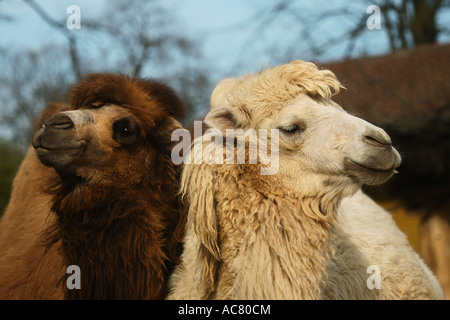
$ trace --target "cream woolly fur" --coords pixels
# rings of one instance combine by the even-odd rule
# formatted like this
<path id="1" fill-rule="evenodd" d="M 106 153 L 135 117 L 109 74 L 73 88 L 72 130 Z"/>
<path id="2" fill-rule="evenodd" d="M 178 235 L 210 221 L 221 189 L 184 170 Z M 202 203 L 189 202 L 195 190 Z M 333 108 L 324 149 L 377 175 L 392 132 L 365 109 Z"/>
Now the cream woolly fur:
<path id="1" fill-rule="evenodd" d="M 182 192 L 190 204 L 181 263 L 171 277 L 169 299 L 443 299 L 443 293 L 436 279 L 410 246 L 404 234 L 397 228 L 390 215 L 360 191 L 362 183 L 376 184 L 386 181 L 400 163 L 400 156 L 390 145 L 390 139 L 383 130 L 348 114 L 330 99 L 342 87 L 330 71 L 320 70 L 312 63 L 296 61 L 288 64 L 264 70 L 256 75 L 247 75 L 237 79 L 224 79 L 214 90 L 211 101 L 212 110 L 204 120 L 208 125 L 224 132 L 228 128 L 256 129 L 289 128 L 294 124 L 301 128 L 295 132 L 280 134 L 279 149 L 279 171 L 273 175 L 260 175 L 261 161 L 255 164 L 186 164 L 182 176 Z M 367 284 L 369 266 L 376 266 L 380 269 L 381 289 L 371 289 Z M 192 149 L 207 158 L 206 147 L 213 144 L 207 135 L 196 142 L 203 145 L 202 150 Z M 237 136 L 235 140 L 249 146 L 249 137 Z M 231 156 L 224 151 L 223 158 Z"/>
<path id="2" fill-rule="evenodd" d="M 355 284 L 366 281 L 369 275 L 364 269 L 371 265 L 378 266 L 381 272 L 381 290 L 371 290 L 375 297 L 381 299 L 444 299 L 444 293 L 436 278 L 431 271 L 410 245 L 405 234 L 399 230 L 391 215 L 361 191 L 358 191 L 354 196 L 343 199 L 338 210 L 338 234 L 337 253 L 329 270 L 329 279 L 326 293 L 327 297 L 335 299 L 361 298 L 358 291 L 353 289 L 343 292 L 341 288 L 344 280 L 351 281 Z M 349 283 L 346 288 L 353 288 Z"/>
<path id="3" fill-rule="evenodd" d="M 245 128 L 251 127 L 257 129 L 261 126 L 262 120 L 269 119 L 293 100 L 300 95 L 306 95 L 319 100 L 328 99 L 339 92 L 342 86 L 331 71 L 325 70 L 319 70 L 313 63 L 301 61 L 295 61 L 290 63 L 263 70 L 256 76 L 251 74 L 238 78 L 230 78 L 222 80 L 216 87 L 213 92 L 211 98 L 211 108 L 224 105 L 231 106 L 244 115 L 243 120 L 238 126 Z"/>

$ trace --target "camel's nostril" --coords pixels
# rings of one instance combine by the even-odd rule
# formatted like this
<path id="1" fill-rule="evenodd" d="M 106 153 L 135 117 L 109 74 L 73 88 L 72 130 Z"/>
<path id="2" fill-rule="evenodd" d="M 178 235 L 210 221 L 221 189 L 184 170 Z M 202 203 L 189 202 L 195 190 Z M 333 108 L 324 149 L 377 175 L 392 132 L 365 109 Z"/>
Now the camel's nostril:
<path id="1" fill-rule="evenodd" d="M 392 144 L 392 142 L 390 138 L 386 135 L 387 136 L 380 134 L 377 133 L 373 134 L 364 136 L 364 141 L 375 146 L 384 147 L 391 146 Z"/>
<path id="2" fill-rule="evenodd" d="M 61 123 L 54 123 L 49 126 L 53 127 L 55 129 L 64 130 L 69 129 L 73 127 L 73 122 L 63 122 Z"/>
<path id="3" fill-rule="evenodd" d="M 74 124 L 72 120 L 66 115 L 61 114 L 57 114 L 50 117 L 46 120 L 44 124 L 45 128 L 51 129 L 50 128 L 58 130 L 66 130 L 74 127 Z"/>

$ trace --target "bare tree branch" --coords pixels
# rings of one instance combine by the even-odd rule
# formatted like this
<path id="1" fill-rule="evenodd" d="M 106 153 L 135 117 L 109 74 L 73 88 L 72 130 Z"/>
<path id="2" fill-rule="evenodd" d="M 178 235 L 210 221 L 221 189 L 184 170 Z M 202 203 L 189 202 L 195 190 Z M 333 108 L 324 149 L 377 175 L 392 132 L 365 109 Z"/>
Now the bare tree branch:
<path id="1" fill-rule="evenodd" d="M 287 9 L 294 3 L 294 1 L 286 0 L 281 0 L 275 5 L 269 9 L 264 18 L 261 19 L 258 25 L 250 35 L 249 35 L 244 43 L 248 43 L 250 46 L 254 41 L 254 40 L 259 38 L 261 34 L 265 32 L 281 13 Z M 245 52 L 248 52 L 248 47 L 242 47 L 239 55 L 238 53 L 238 57 L 243 56 Z M 233 69 L 237 69 L 239 66 L 239 64 L 243 62 L 243 59 L 234 63 Z"/>
<path id="2" fill-rule="evenodd" d="M 78 81 L 82 79 L 81 65 L 78 53 L 77 46 L 77 42 L 74 34 L 67 29 L 65 24 L 54 19 L 39 5 L 33 0 L 22 0 L 26 3 L 40 16 L 43 21 L 53 28 L 58 31 L 67 39 L 69 47 L 69 51 L 71 59 L 72 69 L 76 78 Z"/>
<path id="3" fill-rule="evenodd" d="M 253 44 L 261 42 L 261 37 L 267 29 L 271 27 L 274 21 L 283 19 L 287 21 L 286 16 L 295 18 L 298 23 L 296 27 L 299 38 L 289 41 L 284 52 L 290 53 L 282 60 L 287 60 L 293 58 L 299 54 L 311 53 L 314 59 L 318 59 L 322 56 L 333 51 L 338 46 L 345 44 L 346 48 L 343 52 L 344 57 L 348 58 L 354 55 L 355 49 L 359 47 L 366 34 L 365 22 L 367 18 L 365 7 L 373 4 L 372 0 L 368 0 L 361 4 L 344 5 L 332 7 L 303 10 L 300 2 L 291 1 L 288 5 L 282 1 L 275 3 L 270 7 L 257 10 L 247 25 L 258 29 L 251 33 L 241 51 L 240 56 L 243 60 Z M 435 42 L 438 33 L 447 34 L 447 29 L 445 25 L 436 26 L 436 16 L 442 12 L 444 8 L 450 7 L 450 0 L 378 0 L 378 6 L 380 7 L 383 26 L 381 32 L 386 34 L 390 50 L 394 51 L 398 49 L 412 47 L 416 44 Z M 342 27 L 346 18 L 350 26 L 331 29 L 322 27 L 327 23 L 333 21 L 340 21 Z M 245 28 L 245 22 L 239 22 L 236 27 Z M 293 30 L 287 29 L 288 33 L 292 34 Z M 316 35 L 320 29 L 320 38 Z M 236 62 L 235 67 L 240 63 Z"/>
<path id="4" fill-rule="evenodd" d="M 214 35 L 233 32 L 242 30 L 242 29 L 250 26 L 253 24 L 258 23 L 262 15 L 269 11 L 274 7 L 272 3 L 269 5 L 264 7 L 256 11 L 249 16 L 242 20 L 233 24 L 209 29 L 203 33 L 206 36 L 210 35 Z"/>

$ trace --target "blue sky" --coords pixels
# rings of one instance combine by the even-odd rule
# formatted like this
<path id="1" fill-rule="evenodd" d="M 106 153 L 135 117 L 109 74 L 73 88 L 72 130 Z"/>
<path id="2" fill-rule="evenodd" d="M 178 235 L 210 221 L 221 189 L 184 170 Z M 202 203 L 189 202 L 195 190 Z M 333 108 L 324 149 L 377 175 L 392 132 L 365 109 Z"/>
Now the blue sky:
<path id="1" fill-rule="evenodd" d="M 312 0 L 292 1 L 288 11 L 274 19 L 268 25 L 264 24 L 264 9 L 272 6 L 278 2 L 271 0 L 162 0 L 158 1 L 175 16 L 179 31 L 196 39 L 200 45 L 199 51 L 203 54 L 203 62 L 211 72 L 210 76 L 213 84 L 223 78 L 258 71 L 263 67 L 287 62 L 283 57 L 290 52 L 290 57 L 319 63 L 339 60 L 343 58 L 347 46 L 346 33 L 358 20 L 368 18 L 367 9 L 368 1 L 326 0 Z M 10 16 L 12 21 L 0 21 L 0 48 L 12 48 L 26 50 L 66 44 L 66 39 L 48 25 L 26 4 L 21 0 L 0 0 L 0 16 Z M 55 20 L 64 21 L 70 16 L 66 12 L 67 7 L 75 4 L 81 8 L 81 23 L 83 31 L 83 19 L 96 17 L 108 21 L 108 16 L 101 16 L 108 4 L 108 0 L 36 0 Z M 363 25 L 364 30 L 356 45 L 353 56 L 386 54 L 389 50 L 387 38 L 383 30 L 368 30 Z M 303 39 L 309 36 L 325 52 L 319 56 L 311 52 Z M 82 44 L 82 50 L 97 50 L 96 46 L 102 39 L 90 40 Z M 330 17 L 317 21 L 312 18 L 319 10 L 325 10 L 331 13 Z M 328 39 L 341 37 L 345 40 L 331 45 Z M 441 21 L 449 21 L 449 12 L 439 17 Z M 146 72 L 143 76 L 158 77 L 158 71 L 151 70 L 157 75 Z M 263 12 L 260 21 L 253 19 L 258 12 Z M 343 8 L 351 13 L 344 16 L 339 13 Z M 307 32 L 302 34 L 302 24 L 306 25 Z M 175 63 L 184 64 L 182 56 Z M 443 42 L 450 41 L 448 37 Z"/>
<path id="2" fill-rule="evenodd" d="M 274 0 L 165 0 L 160 2 L 176 16 L 183 31 L 199 39 L 202 44 L 201 50 L 206 58 L 226 73 L 230 68 L 234 72 L 253 72 L 265 65 L 279 63 L 277 56 L 284 50 L 297 50 L 299 59 L 314 60 L 314 56 L 305 49 L 305 44 L 298 40 L 302 38 L 295 34 L 300 30 L 291 16 L 286 15 L 279 17 L 261 34 L 257 33 L 258 24 L 251 24 L 249 18 L 261 9 L 274 4 Z M 0 5 L 0 15 L 6 15 L 14 18 L 12 22 L 0 20 L 0 47 L 33 48 L 65 42 L 64 38 L 44 22 L 22 0 L 1 0 Z M 350 18 L 354 20 L 370 16 L 366 13 L 367 2 L 339 0 L 335 1 L 323 0 L 305 0 L 296 2 L 293 6 L 296 13 L 308 18 L 308 13 L 323 9 L 336 11 L 336 17 L 319 22 L 313 20 L 314 28 L 310 33 L 313 38 L 326 47 L 326 39 L 343 32 L 350 26 L 350 19 L 339 17 L 339 8 L 345 8 L 351 12 Z M 86 17 L 98 17 L 108 3 L 106 0 L 36 0 L 54 19 L 63 20 L 67 18 L 66 7 L 75 4 L 81 8 L 82 19 Z M 366 31 L 358 42 L 355 54 L 379 55 L 388 52 L 387 38 L 382 30 Z M 342 58 L 346 43 L 337 43 L 318 59 L 328 61 Z M 258 40 L 251 39 L 254 34 L 258 34 Z M 272 48 L 272 52 L 267 52 L 267 47 Z M 439 17 L 443 21 L 449 21 L 444 17 Z"/>
<path id="3" fill-rule="evenodd" d="M 172 0 L 164 0 L 163 4 L 181 18 L 181 22 L 194 32 L 206 32 L 212 28 L 219 28 L 244 19 L 263 4 L 267 5 L 270 1 L 239 1 L 235 0 L 223 1 L 193 0 L 186 1 Z M 52 41 L 63 41 L 64 39 L 42 21 L 31 8 L 22 1 L 18 0 L 4 0 L 0 2 L 0 12 L 13 18 L 13 22 L 5 21 L 0 21 L 0 33 L 1 31 L 0 43 L 9 46 L 20 46 L 28 48 L 35 48 L 39 47 L 44 43 Z M 74 4 L 78 5 L 81 9 L 81 13 L 82 17 L 95 16 L 102 12 L 108 1 L 102 0 L 38 0 L 38 2 L 53 18 L 61 20 L 69 16 L 66 12 L 67 7 Z"/>
<path id="4" fill-rule="evenodd" d="M 293 35 L 297 31 L 295 25 L 285 19 L 276 19 L 256 41 L 252 41 L 252 36 L 258 27 L 256 24 L 245 26 L 247 19 L 263 8 L 274 4 L 274 0 L 219 0 L 215 1 L 207 0 L 168 0 L 161 2 L 179 18 L 179 22 L 185 32 L 198 38 L 202 43 L 202 51 L 206 59 L 214 64 L 219 69 L 220 77 L 228 72 L 236 72 L 240 73 L 255 72 L 265 65 L 278 63 L 277 58 L 264 50 L 268 45 L 272 47 L 272 51 L 283 50 L 284 47 L 301 48 L 303 43 L 295 43 Z M 64 38 L 40 19 L 26 4 L 19 0 L 2 0 L 0 4 L 0 12 L 13 18 L 12 22 L 0 22 L 0 46 L 28 49 L 36 49 L 45 45 L 64 43 Z M 39 4 L 53 17 L 62 20 L 67 18 L 66 8 L 70 5 L 75 4 L 81 8 L 81 17 L 97 16 L 104 8 L 106 0 L 38 0 Z M 387 50 L 384 35 L 379 31 L 373 31 L 365 42 L 372 43 L 367 50 L 374 54 L 380 54 Z M 301 9 L 306 12 L 315 8 L 348 5 L 347 1 L 332 1 L 316 0 L 316 1 L 301 1 Z M 324 37 L 333 32 L 338 32 L 339 28 L 333 25 L 333 20 L 329 20 L 315 30 L 315 37 Z M 337 46 L 323 57 L 322 60 L 338 60 L 344 48 Z M 309 60 L 315 58 L 307 53 L 297 58 Z M 366 15 L 364 6 L 356 9 L 357 14 Z"/>

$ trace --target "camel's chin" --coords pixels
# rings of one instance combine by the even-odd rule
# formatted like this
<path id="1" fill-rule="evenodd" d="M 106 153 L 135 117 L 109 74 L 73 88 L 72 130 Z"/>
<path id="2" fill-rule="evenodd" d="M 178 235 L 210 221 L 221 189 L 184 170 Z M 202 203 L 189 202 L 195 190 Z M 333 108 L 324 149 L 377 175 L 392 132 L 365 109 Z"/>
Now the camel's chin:
<path id="1" fill-rule="evenodd" d="M 46 166 L 55 168 L 58 171 L 69 169 L 68 168 L 80 154 L 81 150 L 80 148 L 64 149 L 47 149 L 40 147 L 36 148 L 36 153 L 40 161 Z"/>
<path id="2" fill-rule="evenodd" d="M 35 148 L 37 156 L 44 165 L 55 168 L 59 172 L 62 170 L 67 170 L 68 166 L 80 157 L 86 145 L 86 141 L 82 140 L 65 142 L 62 143 L 54 139 L 49 139 L 48 135 L 44 135 L 35 135 L 33 142 L 33 147 Z"/>
<path id="3" fill-rule="evenodd" d="M 360 164 L 348 159 L 345 159 L 344 164 L 350 176 L 355 178 L 363 184 L 370 185 L 377 185 L 382 184 L 391 178 L 397 172 L 395 167 L 384 169 L 373 168 Z"/>

